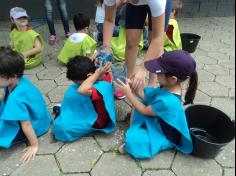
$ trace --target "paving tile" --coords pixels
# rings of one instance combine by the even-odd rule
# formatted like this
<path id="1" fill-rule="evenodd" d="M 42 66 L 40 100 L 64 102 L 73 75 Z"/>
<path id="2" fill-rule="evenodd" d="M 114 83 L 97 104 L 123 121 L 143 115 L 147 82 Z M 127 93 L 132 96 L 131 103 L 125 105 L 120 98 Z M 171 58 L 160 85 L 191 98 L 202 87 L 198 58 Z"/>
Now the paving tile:
<path id="1" fill-rule="evenodd" d="M 102 154 L 103 153 L 98 146 L 96 142 L 93 138 L 89 137 L 87 137 L 73 143 L 64 145 L 62 149 L 56 154 L 58 161 L 64 173 L 74 173 L 79 172 L 77 173 L 86 172 L 90 172 L 90 171 L 96 163 L 99 158 Z M 71 161 L 75 161 L 76 162 L 71 162 Z"/>
<path id="2" fill-rule="evenodd" d="M 101 158 L 100 160 L 93 169 L 91 173 L 92 176 L 141 176 L 142 172 L 141 173 L 141 168 L 138 167 L 137 163 L 135 163 L 133 159 L 132 159 L 128 156 L 117 155 L 113 153 L 105 153 Z"/>

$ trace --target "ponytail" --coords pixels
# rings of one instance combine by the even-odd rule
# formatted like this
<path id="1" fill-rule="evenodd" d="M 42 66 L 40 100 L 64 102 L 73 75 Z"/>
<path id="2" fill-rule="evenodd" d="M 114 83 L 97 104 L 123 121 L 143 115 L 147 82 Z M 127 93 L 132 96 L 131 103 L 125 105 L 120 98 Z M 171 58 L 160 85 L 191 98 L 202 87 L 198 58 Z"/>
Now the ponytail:
<path id="1" fill-rule="evenodd" d="M 196 95 L 198 84 L 198 75 L 196 71 L 191 75 L 189 82 L 189 86 L 187 92 L 185 96 L 185 101 L 184 105 L 193 104 L 194 99 Z"/>

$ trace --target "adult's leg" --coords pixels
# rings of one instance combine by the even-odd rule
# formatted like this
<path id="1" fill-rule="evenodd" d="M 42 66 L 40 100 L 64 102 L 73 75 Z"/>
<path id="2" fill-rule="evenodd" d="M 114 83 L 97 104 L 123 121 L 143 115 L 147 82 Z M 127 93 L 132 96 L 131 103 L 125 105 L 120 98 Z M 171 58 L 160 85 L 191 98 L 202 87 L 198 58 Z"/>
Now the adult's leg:
<path id="1" fill-rule="evenodd" d="M 126 34 L 126 49 L 125 54 L 127 69 L 127 74 L 128 78 L 132 77 L 135 72 L 136 63 L 137 53 L 141 37 L 142 33 L 142 30 L 138 29 L 127 29 Z"/>
<path id="2" fill-rule="evenodd" d="M 127 74 L 129 78 L 132 77 L 135 72 L 136 61 L 138 50 L 139 45 L 145 22 L 147 14 L 147 6 L 135 6 L 131 4 L 128 4 L 126 8 L 126 49 L 125 53 L 127 69 Z"/>
<path id="3" fill-rule="evenodd" d="M 44 3 L 46 16 L 49 29 L 50 34 L 52 35 L 56 35 L 56 33 L 54 25 L 53 10 L 52 0 L 45 0 Z"/>
<path id="4" fill-rule="evenodd" d="M 68 34 L 70 30 L 69 29 L 69 19 L 68 15 L 67 8 L 65 0 L 57 0 L 57 4 L 60 14 L 64 28 L 65 34 Z"/>

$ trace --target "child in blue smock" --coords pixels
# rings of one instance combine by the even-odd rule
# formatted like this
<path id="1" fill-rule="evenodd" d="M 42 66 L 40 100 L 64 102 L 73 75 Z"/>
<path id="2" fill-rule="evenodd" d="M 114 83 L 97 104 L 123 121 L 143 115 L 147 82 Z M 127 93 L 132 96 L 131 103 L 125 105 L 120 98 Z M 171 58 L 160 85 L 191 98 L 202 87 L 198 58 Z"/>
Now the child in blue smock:
<path id="1" fill-rule="evenodd" d="M 23 56 L 12 50 L 8 48 L 2 47 L 0 49 L 0 88 L 4 88 L 4 94 L 0 100 L 0 148 L 10 148 L 14 144 L 29 140 L 29 145 L 23 152 L 22 162 L 25 163 L 35 158 L 39 148 L 38 139 L 36 138 L 46 133 L 49 129 L 51 120 L 49 111 L 47 109 L 46 104 L 39 90 L 25 77 L 23 75 L 25 64 Z"/>
<path id="2" fill-rule="evenodd" d="M 73 81 L 74 83 L 67 91 L 64 97 L 60 110 L 55 111 L 58 113 L 54 122 L 53 128 L 53 132 L 56 139 L 62 141 L 67 142 L 71 142 L 81 138 L 93 132 L 98 131 L 102 131 L 106 133 L 112 132 L 115 130 L 116 122 L 115 104 L 114 97 L 114 91 L 113 87 L 110 73 L 108 72 L 110 69 L 110 64 L 96 70 L 95 63 L 87 57 L 81 56 L 76 56 L 70 60 L 67 66 L 67 78 Z"/>
<path id="3" fill-rule="evenodd" d="M 137 94 L 140 99 L 140 102 L 133 93 L 127 80 L 127 84 L 120 82 L 115 84 L 120 88 L 120 90 L 127 95 L 127 97 L 134 107 L 135 111 L 131 126 L 126 134 L 126 138 L 125 145 L 120 147 L 120 153 L 125 151 L 134 157 L 140 159 L 148 159 L 153 157 L 164 150 L 175 149 L 186 154 L 191 153 L 193 148 L 189 130 L 187 123 L 182 101 L 181 98 L 182 93 L 181 84 L 188 79 L 190 79 L 189 86 L 186 95 L 184 104 L 188 104 L 193 103 L 197 88 L 198 80 L 198 76 L 196 70 L 196 63 L 189 53 L 180 50 L 165 53 L 160 58 L 145 62 L 146 69 L 152 73 L 156 73 L 158 77 L 158 82 L 160 83 L 160 87 L 152 88 L 154 87 L 147 87 L 138 91 Z"/>

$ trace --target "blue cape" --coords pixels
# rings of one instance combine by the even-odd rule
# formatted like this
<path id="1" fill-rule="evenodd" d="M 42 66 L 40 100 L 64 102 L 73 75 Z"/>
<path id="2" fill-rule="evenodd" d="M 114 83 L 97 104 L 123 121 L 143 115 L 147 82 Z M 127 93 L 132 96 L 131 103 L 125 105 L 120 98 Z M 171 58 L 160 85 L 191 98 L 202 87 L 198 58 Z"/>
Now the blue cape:
<path id="1" fill-rule="evenodd" d="M 39 90 L 25 77 L 19 79 L 19 83 L 15 89 L 10 93 L 6 102 L 2 101 L 0 105 L 0 147 L 9 148 L 12 142 L 18 133 L 20 129 L 19 121 L 31 121 L 33 129 L 34 129 L 37 136 L 41 136 L 49 130 L 51 119 L 49 111 L 47 109 L 45 101 Z"/>
<path id="2" fill-rule="evenodd" d="M 111 121 L 107 127 L 103 129 L 97 130 L 99 129 L 92 128 L 97 119 L 98 115 L 94 108 L 91 98 L 88 96 L 84 96 L 78 93 L 77 90 L 80 86 L 77 84 L 72 85 L 67 91 L 65 95 L 64 99 L 62 103 L 60 116 L 54 121 L 53 128 L 53 132 L 56 139 L 62 141 L 67 142 L 71 142 L 79 139 L 93 132 L 98 131 L 102 131 L 106 133 L 114 132 L 116 125 L 116 117 L 115 108 L 114 91 L 113 87 L 110 83 L 102 81 L 97 82 L 93 85 L 99 92 L 103 97 L 105 103 L 105 107 L 111 119 Z"/>
<path id="3" fill-rule="evenodd" d="M 134 119 L 130 128 L 126 134 L 126 151 L 134 157 L 142 159 L 148 159 L 153 157 L 160 152 L 164 150 L 172 149 L 176 149 L 186 154 L 192 153 L 193 148 L 189 130 L 187 123 L 186 117 L 184 111 L 181 100 L 177 96 L 159 88 L 145 88 L 145 100 L 148 106 L 151 106 L 158 116 L 154 117 L 145 116 L 141 114 L 136 110 L 134 114 Z M 179 145 L 177 145 L 168 140 L 162 131 L 160 124 L 159 119 L 163 120 L 169 125 L 177 130 L 181 135 L 181 140 Z"/>

